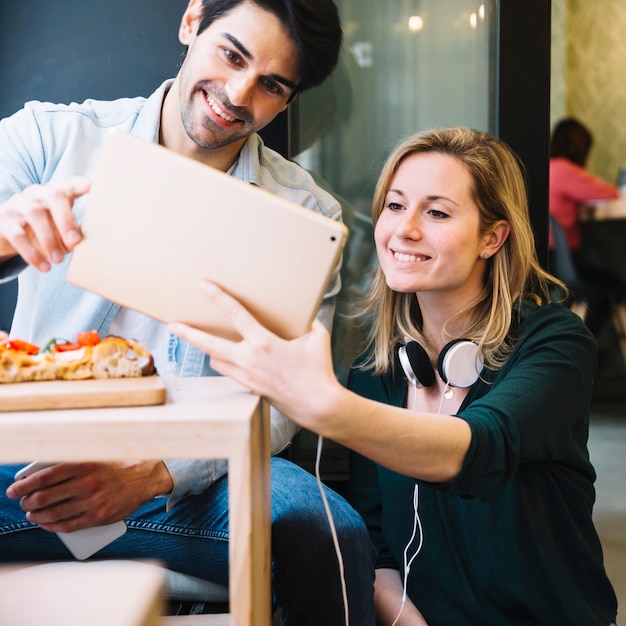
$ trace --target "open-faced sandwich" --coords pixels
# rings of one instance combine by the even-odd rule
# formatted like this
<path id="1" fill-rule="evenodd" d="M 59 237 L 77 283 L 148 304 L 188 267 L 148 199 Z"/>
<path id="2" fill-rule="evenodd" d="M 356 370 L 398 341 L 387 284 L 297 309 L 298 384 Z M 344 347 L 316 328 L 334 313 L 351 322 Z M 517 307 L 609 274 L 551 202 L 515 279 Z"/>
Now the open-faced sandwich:
<path id="1" fill-rule="evenodd" d="M 8 383 L 50 380 L 71 380 L 133 377 L 148 376 L 156 373 L 153 357 L 145 347 L 137 341 L 112 335 L 101 338 L 95 330 L 78 333 L 75 342 L 59 339 L 53 339 L 43 348 L 21 340 L 0 336 L 0 383 Z"/>

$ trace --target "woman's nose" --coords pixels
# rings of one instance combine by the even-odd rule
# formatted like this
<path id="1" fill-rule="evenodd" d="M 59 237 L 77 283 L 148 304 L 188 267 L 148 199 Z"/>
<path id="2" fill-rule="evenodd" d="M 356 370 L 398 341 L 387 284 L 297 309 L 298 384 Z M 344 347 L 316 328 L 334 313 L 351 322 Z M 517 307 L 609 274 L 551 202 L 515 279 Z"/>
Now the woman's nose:
<path id="1" fill-rule="evenodd" d="M 396 234 L 401 237 L 416 239 L 420 238 L 422 234 L 421 225 L 419 217 L 416 213 L 407 210 L 402 216 L 397 225 L 396 230 Z"/>

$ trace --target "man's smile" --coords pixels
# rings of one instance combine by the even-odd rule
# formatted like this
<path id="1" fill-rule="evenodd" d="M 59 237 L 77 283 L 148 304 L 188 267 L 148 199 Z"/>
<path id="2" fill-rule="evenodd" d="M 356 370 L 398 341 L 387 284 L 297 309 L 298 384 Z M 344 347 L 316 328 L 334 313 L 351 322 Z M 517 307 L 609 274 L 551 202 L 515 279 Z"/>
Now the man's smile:
<path id="1" fill-rule="evenodd" d="M 204 91 L 206 100 L 213 112 L 222 119 L 228 122 L 232 123 L 238 121 L 237 118 L 232 117 L 223 110 L 215 99 L 211 95 Z"/>

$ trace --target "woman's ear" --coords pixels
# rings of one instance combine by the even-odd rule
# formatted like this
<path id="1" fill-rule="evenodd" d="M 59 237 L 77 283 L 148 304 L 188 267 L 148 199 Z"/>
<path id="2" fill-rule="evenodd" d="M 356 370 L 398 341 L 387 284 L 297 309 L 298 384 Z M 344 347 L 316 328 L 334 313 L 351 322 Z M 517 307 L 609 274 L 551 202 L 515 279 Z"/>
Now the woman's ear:
<path id="1" fill-rule="evenodd" d="M 189 0 L 187 8 L 182 16 L 179 31 L 179 40 L 184 46 L 189 46 L 195 37 L 201 19 L 203 3 L 202 0 Z"/>
<path id="2" fill-rule="evenodd" d="M 488 258 L 496 254 L 508 238 L 510 231 L 510 226 L 508 221 L 504 220 L 496 222 L 491 231 L 486 235 L 484 247 L 481 256 L 484 258 Z"/>

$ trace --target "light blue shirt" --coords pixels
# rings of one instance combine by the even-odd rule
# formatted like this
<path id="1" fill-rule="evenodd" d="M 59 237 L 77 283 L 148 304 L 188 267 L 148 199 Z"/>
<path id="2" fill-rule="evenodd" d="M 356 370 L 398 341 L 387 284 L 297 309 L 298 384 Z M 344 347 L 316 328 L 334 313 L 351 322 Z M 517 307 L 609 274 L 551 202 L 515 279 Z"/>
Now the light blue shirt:
<path id="1" fill-rule="evenodd" d="M 81 104 L 64 105 L 36 102 L 28 102 L 22 110 L 0 121 L 0 204 L 32 184 L 43 184 L 77 175 L 93 178 L 105 136 L 110 131 L 128 132 L 146 141 L 158 142 L 161 109 L 164 97 L 172 82 L 168 79 L 148 98 L 139 97 L 106 101 L 87 100 Z M 68 283 L 66 277 L 68 258 L 45 274 L 25 265 L 20 257 L 0 265 L 0 282 L 19 277 L 18 299 L 10 336 L 43 345 L 53 337 L 71 338 L 81 330 L 96 329 L 104 336 L 119 309 L 118 305 Z M 340 204 L 316 183 L 308 172 L 265 146 L 258 135 L 251 135 L 245 143 L 230 173 L 241 180 L 258 186 L 332 219 L 341 220 Z M 168 502 L 168 508 L 187 495 L 201 493 L 226 472 L 226 462 L 222 460 L 193 461 L 170 460 L 165 462 L 175 484 Z M 217 375 L 209 366 L 209 357 L 171 334 L 168 339 L 168 359 L 179 364 L 181 376 Z M 276 453 L 288 446 L 297 429 L 297 425 L 272 409 L 272 452 Z M 334 298 L 340 287 L 337 267 L 317 316 L 330 328 L 334 307 Z M 74 211 L 80 223 L 84 212 L 86 196 L 75 201 Z"/>

